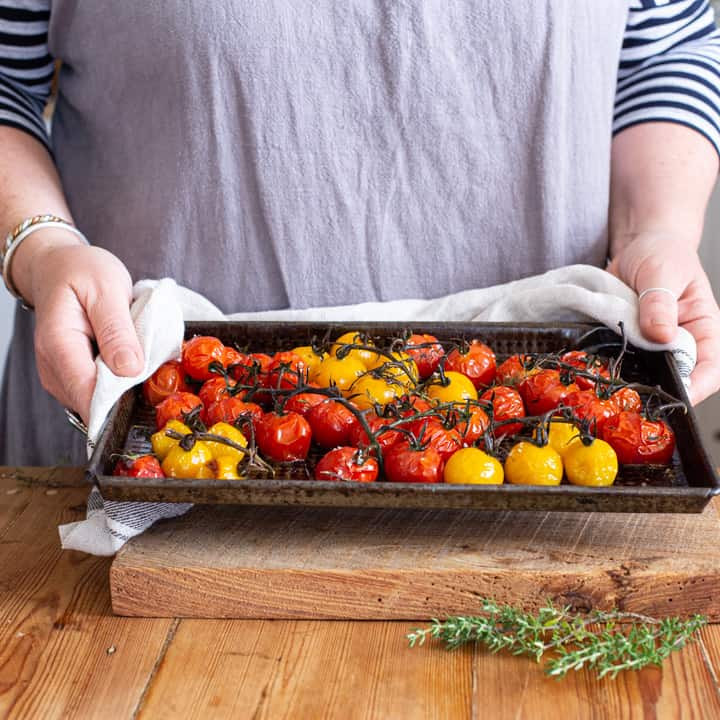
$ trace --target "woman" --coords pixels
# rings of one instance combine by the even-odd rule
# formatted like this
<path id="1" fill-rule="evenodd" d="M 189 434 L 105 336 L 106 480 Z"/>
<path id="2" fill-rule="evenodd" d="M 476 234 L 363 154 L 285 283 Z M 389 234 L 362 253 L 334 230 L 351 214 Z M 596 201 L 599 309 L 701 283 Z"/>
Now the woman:
<path id="1" fill-rule="evenodd" d="M 322 305 L 442 294 L 504 281 L 575 262 L 605 264 L 642 295 L 641 317 L 648 339 L 669 341 L 679 320 L 699 341 L 699 359 L 691 391 L 695 403 L 719 387 L 720 379 L 712 359 L 720 349 L 718 309 L 696 254 L 705 207 L 717 173 L 719 53 L 712 12 L 706 0 L 590 0 L 403 2 L 392 0 L 241 3 L 237 0 L 176 3 L 1 0 L 0 227 L 10 230 L 24 219 L 46 212 L 73 221 L 93 243 L 87 248 L 71 229 L 47 226 L 29 234 L 13 252 L 10 282 L 36 313 L 19 311 L 5 378 L 0 435 L 6 462 L 22 465 L 82 460 L 82 447 L 65 424 L 59 402 L 87 414 L 95 373 L 91 338 L 115 372 L 131 375 L 141 368 L 140 350 L 128 314 L 131 278 L 168 276 L 204 294 L 226 311 Z M 51 143 L 44 135 L 40 119 L 54 57 L 63 60 Z M 32 365 L 33 324 L 38 378 Z"/>

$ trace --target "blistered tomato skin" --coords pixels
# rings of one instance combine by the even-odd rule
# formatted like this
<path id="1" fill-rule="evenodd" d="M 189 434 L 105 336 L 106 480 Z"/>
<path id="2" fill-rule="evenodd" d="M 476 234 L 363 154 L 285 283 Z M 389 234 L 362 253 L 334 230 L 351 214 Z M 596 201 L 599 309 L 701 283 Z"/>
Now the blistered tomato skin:
<path id="1" fill-rule="evenodd" d="M 529 441 L 521 441 L 511 448 L 505 461 L 505 479 L 512 484 L 556 486 L 560 484 L 563 476 L 563 463 L 559 454 L 549 445 L 539 447 Z"/>
<path id="2" fill-rule="evenodd" d="M 191 433 L 191 429 L 186 425 L 178 420 L 170 420 L 162 428 L 152 435 L 151 442 L 153 452 L 162 462 L 168 454 L 178 443 L 179 439 L 171 437 L 167 434 L 166 430 L 171 430 L 183 436 Z"/>
<path id="3" fill-rule="evenodd" d="M 444 470 L 444 482 L 451 484 L 502 484 L 504 479 L 504 471 L 500 462 L 480 449 L 472 447 L 458 450 L 447 460 Z"/>
<path id="4" fill-rule="evenodd" d="M 399 382 L 388 382 L 371 374 L 367 374 L 358 378 L 350 387 L 346 395 L 360 410 L 367 410 L 372 408 L 376 405 L 384 406 L 393 401 L 406 392 L 406 387 Z"/>
<path id="5" fill-rule="evenodd" d="M 324 481 L 335 481 L 374 482 L 378 478 L 379 468 L 377 459 L 361 454 L 357 447 L 346 446 L 332 449 L 322 457 L 316 466 L 314 475 L 317 480 Z"/>
<path id="6" fill-rule="evenodd" d="M 428 379 L 436 369 L 445 353 L 444 349 L 435 336 L 428 334 L 412 334 L 405 345 L 405 352 L 412 358 L 416 365 L 420 380 Z"/>
<path id="7" fill-rule="evenodd" d="M 162 429 L 166 425 L 169 420 L 175 419 L 183 421 L 187 415 L 197 408 L 203 409 L 202 402 L 199 397 L 191 393 L 185 392 L 179 392 L 169 396 L 156 407 L 156 424 L 158 429 Z"/>
<path id="8" fill-rule="evenodd" d="M 582 440 L 573 441 L 563 457 L 565 472 L 570 483 L 576 485 L 594 487 L 604 487 L 612 485 L 618 473 L 618 461 L 616 453 L 609 444 L 599 439 L 594 439 L 590 444 Z"/>
<path id="9" fill-rule="evenodd" d="M 358 421 L 353 412 L 341 403 L 331 399 L 326 399 L 326 401 L 315 406 L 307 413 L 307 421 L 312 430 L 313 441 L 321 447 L 329 449 L 338 446 L 345 446 L 349 444 L 351 434 Z"/>
<path id="10" fill-rule="evenodd" d="M 178 444 L 172 448 L 162 463 L 162 469 L 168 477 L 187 479 L 211 479 L 215 477 L 215 472 L 212 465 L 213 459 L 212 453 L 205 443 L 197 441 L 190 450 L 186 450 Z"/>
<path id="11" fill-rule="evenodd" d="M 157 477 L 165 477 L 158 460 L 154 455 L 143 455 L 134 458 L 120 459 L 116 464 L 112 474 L 117 476 L 140 477 L 154 478 Z"/>
<path id="12" fill-rule="evenodd" d="M 147 402 L 154 407 L 158 405 L 170 395 L 176 392 L 184 392 L 190 389 L 186 381 L 184 372 L 181 363 L 176 360 L 172 360 L 162 364 L 143 384 L 143 394 Z"/>
<path id="13" fill-rule="evenodd" d="M 444 369 L 448 371 L 460 372 L 470 379 L 477 390 L 487 387 L 494 381 L 496 372 L 496 357 L 491 348 L 478 340 L 474 340 L 465 349 L 457 348 L 452 350 L 447 356 Z"/>
<path id="14" fill-rule="evenodd" d="M 257 445 L 263 455 L 273 461 L 278 462 L 286 462 L 303 460 L 307 457 L 310 447 L 312 432 L 306 419 L 296 413 L 287 413 L 282 415 L 275 413 L 266 413 L 257 425 L 256 430 L 256 439 Z"/>
<path id="15" fill-rule="evenodd" d="M 530 415 L 542 415 L 559 406 L 568 395 L 579 390 L 578 386 L 573 382 L 564 382 L 559 370 L 551 369 L 546 369 L 527 377 L 519 386 L 519 391 L 525 404 L 526 412 Z"/>
<path id="16" fill-rule="evenodd" d="M 442 475 L 444 464 L 442 457 L 432 446 L 418 451 L 410 447 L 408 441 L 401 441 L 389 447 L 384 456 L 384 469 L 387 480 L 391 482 L 418 483 L 437 483 L 442 481 Z"/>
<path id="17" fill-rule="evenodd" d="M 219 339 L 209 336 L 196 336 L 184 343 L 182 353 L 182 365 L 186 374 L 196 381 L 204 381 L 216 376 L 209 368 L 212 363 L 217 363 L 222 366 L 225 358 L 225 346 Z"/>
<path id="18" fill-rule="evenodd" d="M 667 464 L 671 461 L 675 446 L 675 435 L 669 425 L 662 420 L 652 421 L 635 412 L 622 412 L 606 422 L 603 428 L 602 439 L 609 443 L 615 451 L 621 464 Z"/>
<path id="19" fill-rule="evenodd" d="M 514 387 L 504 386 L 496 386 L 486 390 L 479 398 L 491 404 L 494 423 L 503 423 L 495 428 L 495 436 L 499 438 L 508 435 L 512 435 L 521 431 L 524 426 L 522 422 L 513 423 L 506 422 L 516 418 L 524 418 L 526 415 L 524 402 L 519 392 Z"/>

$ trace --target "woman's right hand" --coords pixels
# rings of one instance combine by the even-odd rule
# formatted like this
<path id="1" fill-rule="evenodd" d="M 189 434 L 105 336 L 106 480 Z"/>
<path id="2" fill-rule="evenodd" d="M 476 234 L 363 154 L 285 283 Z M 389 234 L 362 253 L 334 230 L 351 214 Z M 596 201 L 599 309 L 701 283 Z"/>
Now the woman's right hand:
<path id="1" fill-rule="evenodd" d="M 67 233 L 42 230 L 30 237 L 19 247 L 12 265 L 13 280 L 24 298 L 34 306 L 36 314 L 35 345 L 37 367 L 43 387 L 65 406 L 78 412 L 87 423 L 96 377 L 96 369 L 93 344 L 94 339 L 104 361 L 118 375 L 131 376 L 141 372 L 144 363 L 143 355 L 129 312 L 132 284 L 129 272 L 118 258 L 104 249 L 78 244 L 77 239 Z"/>

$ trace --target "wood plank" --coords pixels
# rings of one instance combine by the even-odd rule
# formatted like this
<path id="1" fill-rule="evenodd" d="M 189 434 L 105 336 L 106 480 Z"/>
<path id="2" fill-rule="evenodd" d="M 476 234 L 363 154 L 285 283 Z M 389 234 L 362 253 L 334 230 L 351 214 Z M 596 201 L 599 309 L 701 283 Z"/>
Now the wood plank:
<path id="1" fill-rule="evenodd" d="M 404 636 L 408 626 L 398 623 L 275 621 L 209 621 L 185 620 L 181 624 L 139 712 L 139 718 L 173 717 L 193 717 L 273 719 L 320 718 L 366 719 L 383 718 L 471 718 L 472 682 L 472 651 L 449 653 L 436 647 L 419 652 L 409 650 Z"/>
<path id="2" fill-rule="evenodd" d="M 0 479 L 0 539 L 0 717 L 41 717 L 45 719 L 75 717 L 130 717 L 141 698 L 171 626 L 171 621 L 125 620 L 112 616 L 107 583 L 109 560 L 60 550 L 56 524 L 80 519 L 84 514 L 85 488 L 60 490 L 38 484 L 37 479 L 52 476 L 21 473 Z M 29 476 L 33 482 L 23 482 Z"/>
<path id="3" fill-rule="evenodd" d="M 114 611 L 123 615 L 201 617 L 353 619 L 426 619 L 441 614 L 471 614 L 482 596 L 535 609 L 549 598 L 582 609 L 614 607 L 658 616 L 699 612 L 720 620 L 720 528 L 717 503 L 700 515 L 511 513 L 433 511 L 355 510 L 213 506 L 197 506 L 184 517 L 161 523 L 128 544 L 118 555 L 111 569 L 111 591 Z"/>

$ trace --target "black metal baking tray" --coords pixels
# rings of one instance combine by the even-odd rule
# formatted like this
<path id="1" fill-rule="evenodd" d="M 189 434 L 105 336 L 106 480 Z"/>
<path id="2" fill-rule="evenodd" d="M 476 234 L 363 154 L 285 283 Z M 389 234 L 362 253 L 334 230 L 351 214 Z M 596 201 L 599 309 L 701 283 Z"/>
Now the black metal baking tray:
<path id="1" fill-rule="evenodd" d="M 361 484 L 311 480 L 306 466 L 290 468 L 280 476 L 253 476 L 241 481 L 158 479 L 111 476 L 114 453 L 149 450 L 148 432 L 153 416 L 143 401 L 139 386 L 125 393 L 110 413 L 92 456 L 87 474 L 90 481 L 97 483 L 106 499 L 121 501 L 186 502 L 205 504 L 291 505 L 352 507 L 550 511 L 684 513 L 700 512 L 720 488 L 718 477 L 701 440 L 694 412 L 672 414 L 669 420 L 676 434 L 677 446 L 670 466 L 624 466 L 612 488 L 589 488 L 564 484 L 557 486 L 408 484 L 381 482 Z M 612 331 L 583 323 L 546 324 L 516 323 L 366 323 L 191 322 L 186 325 L 186 336 L 215 335 L 227 344 L 265 353 L 309 343 L 313 337 L 335 337 L 351 329 L 363 330 L 380 339 L 396 337 L 407 330 L 432 333 L 442 340 L 480 338 L 494 348 L 499 362 L 512 353 L 542 353 L 588 347 L 620 340 Z M 623 378 L 659 387 L 688 403 L 688 399 L 671 353 L 651 353 L 631 347 L 623 362 Z"/>

